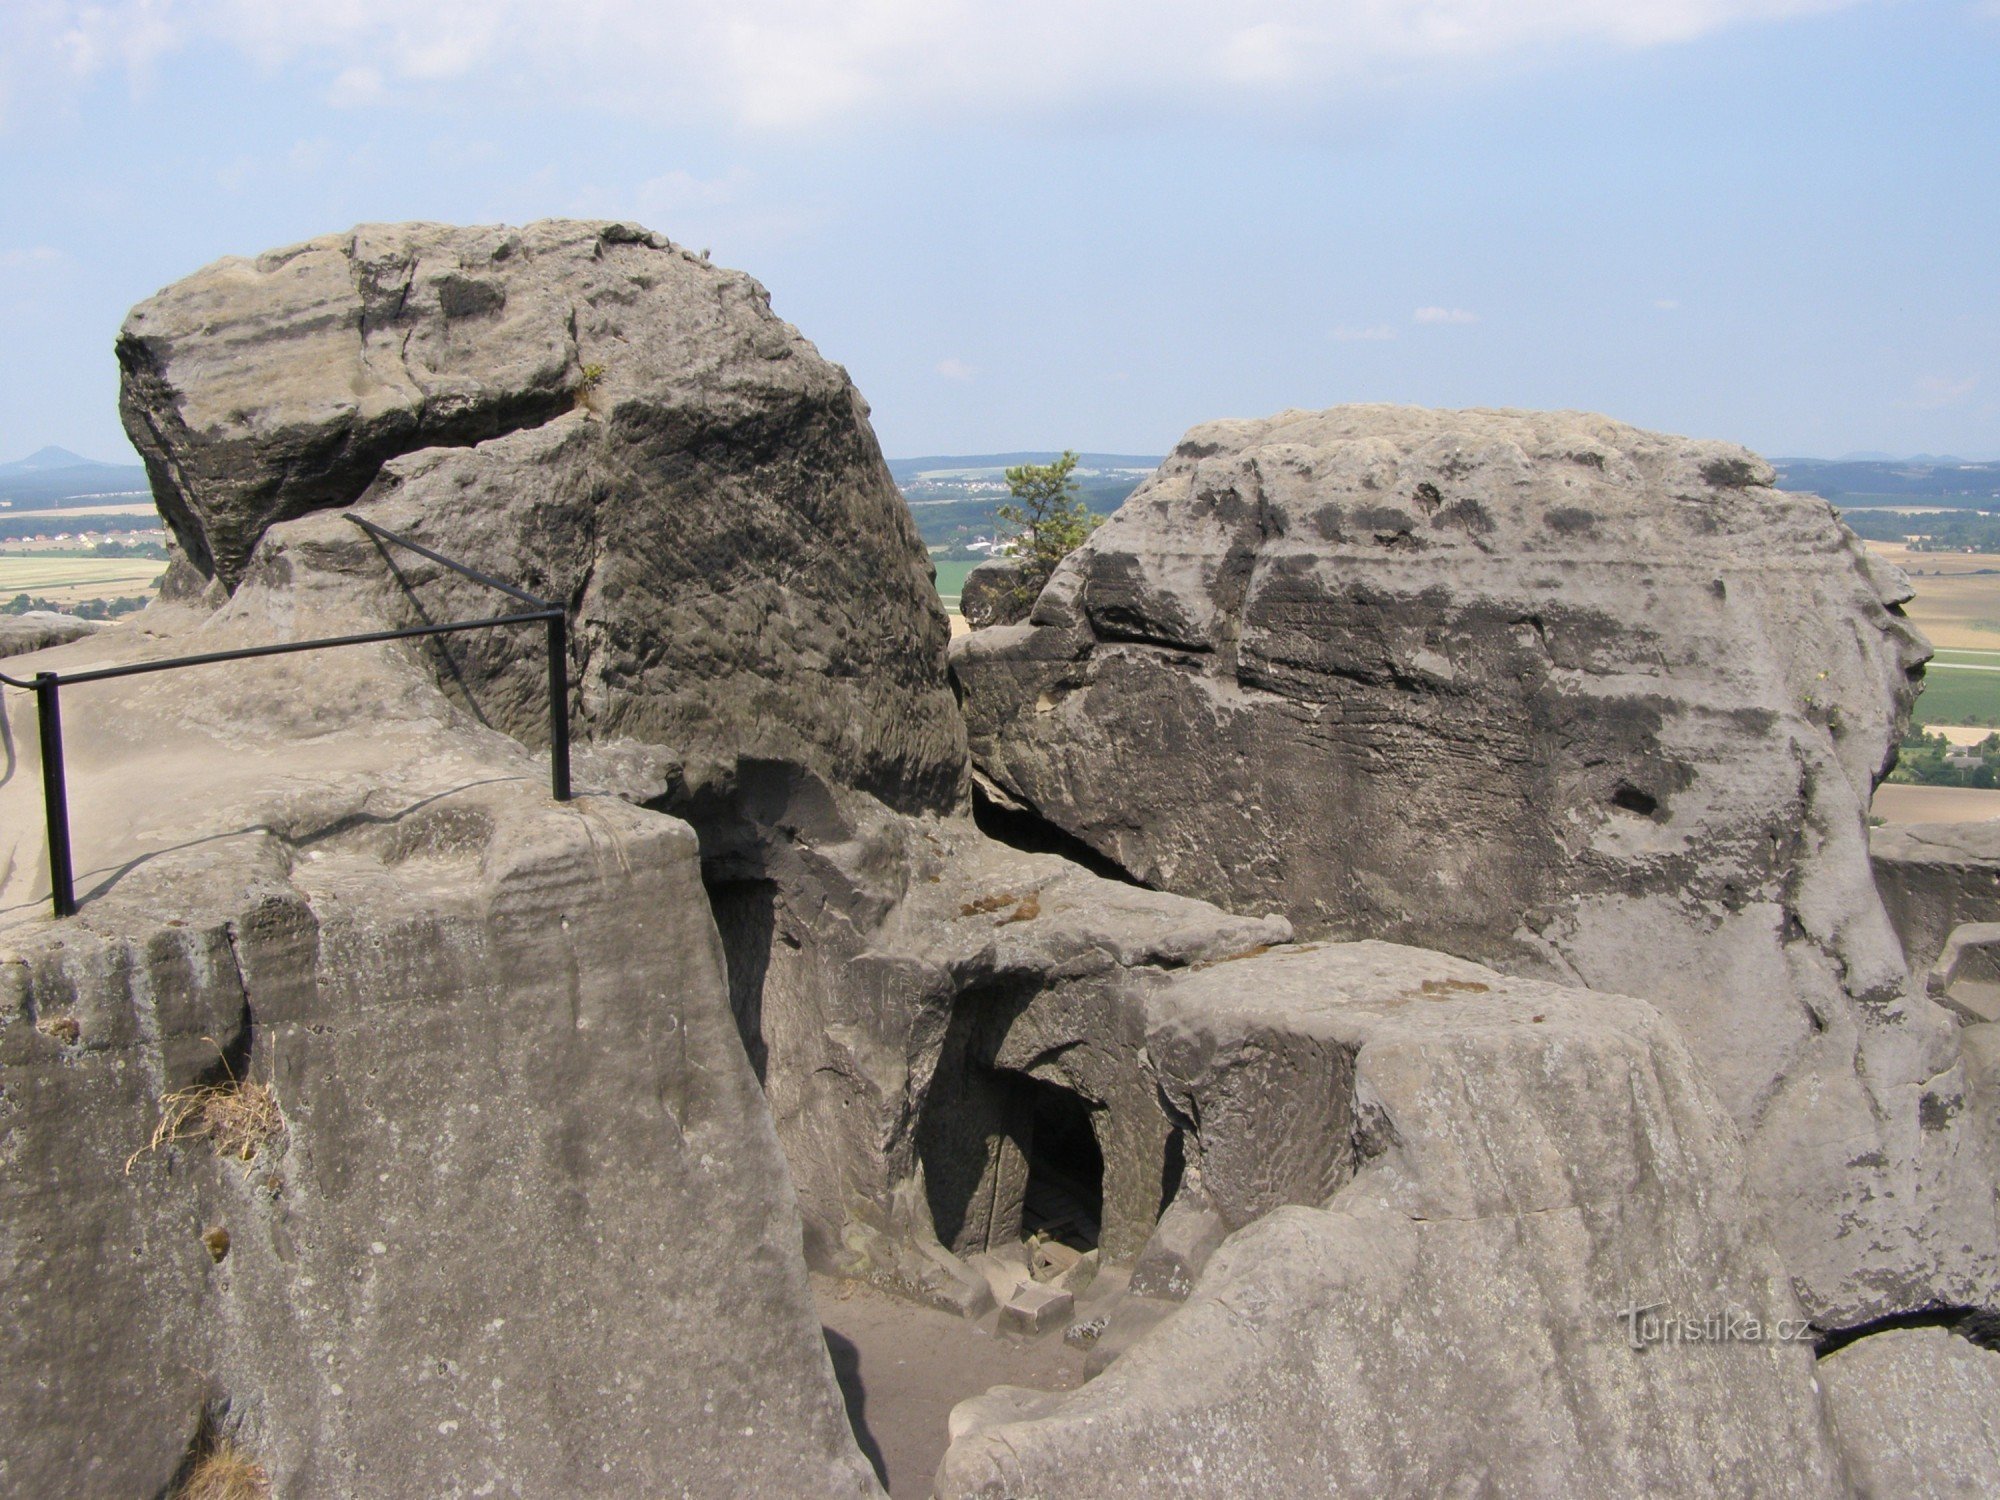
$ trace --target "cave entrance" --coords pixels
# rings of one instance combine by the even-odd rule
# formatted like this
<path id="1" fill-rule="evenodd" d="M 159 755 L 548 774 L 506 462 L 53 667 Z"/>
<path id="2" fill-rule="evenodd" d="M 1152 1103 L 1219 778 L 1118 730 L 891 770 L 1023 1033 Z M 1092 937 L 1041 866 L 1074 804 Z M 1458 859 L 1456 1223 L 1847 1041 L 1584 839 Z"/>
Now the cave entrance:
<path id="1" fill-rule="evenodd" d="M 1022 1073 L 976 1064 L 941 1067 L 918 1121 L 916 1135 L 934 1227 L 940 1243 L 962 1257 L 997 1250 L 1038 1234 L 1085 1253 L 1099 1244 L 1104 1207 L 1104 1162 L 1090 1102 L 1072 1090 Z"/>
<path id="2" fill-rule="evenodd" d="M 1021 1228 L 1024 1239 L 1039 1234 L 1083 1253 L 1098 1247 L 1102 1224 L 1104 1163 L 1088 1104 L 1077 1094 L 1058 1085 L 1023 1076 L 1020 1083 L 1027 1120 L 1027 1170 Z"/>

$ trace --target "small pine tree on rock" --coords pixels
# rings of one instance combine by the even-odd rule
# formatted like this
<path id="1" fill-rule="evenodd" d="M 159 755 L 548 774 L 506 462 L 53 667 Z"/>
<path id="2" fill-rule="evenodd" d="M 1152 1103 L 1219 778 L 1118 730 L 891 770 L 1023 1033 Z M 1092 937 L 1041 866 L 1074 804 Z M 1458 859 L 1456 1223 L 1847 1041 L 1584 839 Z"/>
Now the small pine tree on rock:
<path id="1" fill-rule="evenodd" d="M 1080 455 L 1066 450 L 1055 463 L 1044 465 L 1027 464 L 1008 468 L 1005 474 L 1012 500 L 996 509 L 1001 523 L 1021 528 L 1021 534 L 1010 546 L 1007 555 L 1019 561 L 1021 577 L 1014 590 L 1014 601 L 1023 614 L 1030 608 L 1062 559 L 1088 539 L 1101 520 L 1086 508 L 1073 475 Z"/>

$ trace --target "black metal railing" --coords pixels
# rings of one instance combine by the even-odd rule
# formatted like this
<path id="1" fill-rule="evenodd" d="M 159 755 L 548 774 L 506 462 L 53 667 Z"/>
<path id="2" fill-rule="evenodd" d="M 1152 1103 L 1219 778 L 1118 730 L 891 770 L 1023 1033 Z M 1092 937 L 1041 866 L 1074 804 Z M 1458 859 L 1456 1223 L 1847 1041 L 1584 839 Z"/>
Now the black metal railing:
<path id="1" fill-rule="evenodd" d="M 546 626 L 550 723 L 551 790 L 555 801 L 571 800 L 567 665 L 567 631 L 565 610 L 514 585 L 489 576 L 360 517 L 346 517 L 378 541 L 395 544 L 529 606 L 521 613 L 198 654 L 69 673 L 37 672 L 31 680 L 0 674 L 0 683 L 33 691 L 36 699 L 53 907 L 56 917 L 72 916 L 77 911 L 62 741 L 60 689 L 67 687 L 195 666 L 338 647 L 411 639 L 541 622 Z"/>

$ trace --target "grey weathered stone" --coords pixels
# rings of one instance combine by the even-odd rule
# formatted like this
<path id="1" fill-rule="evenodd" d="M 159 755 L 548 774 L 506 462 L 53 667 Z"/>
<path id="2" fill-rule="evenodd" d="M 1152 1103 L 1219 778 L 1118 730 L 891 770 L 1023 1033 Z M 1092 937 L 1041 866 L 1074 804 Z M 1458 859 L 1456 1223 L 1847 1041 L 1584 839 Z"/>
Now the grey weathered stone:
<path id="1" fill-rule="evenodd" d="M 948 630 L 927 556 L 846 375 L 771 311 L 761 286 L 627 224 L 549 220 L 525 228 L 369 225 L 255 258 L 219 261 L 135 308 L 119 340 L 123 415 L 191 570 L 233 590 L 253 567 L 372 597 L 374 611 L 402 622 L 493 614 L 500 596 L 406 553 L 385 553 L 342 518 L 296 519 L 347 507 L 569 607 L 576 734 L 672 746 L 695 781 L 744 757 L 796 765 L 909 810 L 955 806 L 964 786 L 963 731 L 943 668 Z M 454 687 L 486 721 L 536 744 L 546 735 L 544 671 L 535 643 L 492 634 L 457 637 L 443 653 Z"/>
<path id="2" fill-rule="evenodd" d="M 1074 1309 L 1074 1297 L 1071 1292 L 1031 1280 L 1018 1286 L 1001 1309 L 999 1326 L 1003 1332 L 1033 1336 L 1067 1325 Z"/>
<path id="3" fill-rule="evenodd" d="M 17 615 L 0 615 L 0 658 L 41 650 L 89 635 L 104 627 L 101 622 L 90 621 L 49 611 L 30 611 Z"/>
<path id="4" fill-rule="evenodd" d="M 1853 1483 L 1853 1493 L 1862 1500 L 1966 1500 L 1993 1495 L 2000 1480 L 2000 1353 L 1981 1347 L 1944 1328 L 1889 1330 L 1862 1338 L 1821 1360 L 1818 1373 Z"/>
<path id="5" fill-rule="evenodd" d="M 1201 426 L 1053 578 L 1026 625 L 977 631 L 952 647 L 978 769 L 1002 791 L 1150 883 L 1248 911 L 1283 910 L 1304 933 L 1396 938 L 1532 975 L 1655 1000 L 1682 1026 L 1750 1140 L 1753 1172 L 1815 1312 L 1840 1323 L 1962 1295 L 2000 1272 L 1990 1161 L 1961 1161 L 1953 1117 L 1964 1101 L 1952 1024 L 1910 982 L 1870 873 L 1862 815 L 1903 723 L 1927 648 L 1898 616 L 1908 585 L 1871 559 L 1823 501 L 1770 489 L 1770 469 L 1740 448 L 1655 435 L 1580 414 L 1355 407 Z"/>
<path id="6" fill-rule="evenodd" d="M 1937 961 L 1951 931 L 1965 922 L 2000 922 L 2000 820 L 1968 823 L 1879 827 L 1870 831 L 1870 850 L 1875 878 L 1885 906 L 1901 940 L 1911 969 L 1921 975 Z"/>
<path id="7" fill-rule="evenodd" d="M 851 1436 L 812 1308 L 785 1162 L 735 1031 L 693 834 L 683 822 L 598 796 L 552 805 L 538 758 L 464 718 L 400 649 L 365 647 L 128 679 L 66 693 L 67 747 L 82 913 L 49 919 L 32 707 L 7 696 L 16 766 L 0 793 L 0 1490 L 22 1495 L 163 1493 L 206 1408 L 219 1404 L 284 1494 L 876 1494 Z M 347 622 L 252 589 L 222 618 L 155 605 L 145 634 L 112 631 L 21 662 L 62 669 L 322 633 Z M 191 1140 L 143 1151 L 171 1092 L 231 1075 L 273 1087 L 285 1130 L 244 1164 Z"/>
<path id="8" fill-rule="evenodd" d="M 1634 1351 L 1620 1310 L 1654 1303 L 1689 1318 L 1732 1312 L 1803 1329 L 1803 1314 L 1745 1183 L 1742 1146 L 1673 1027 L 1641 1001 L 1516 979 L 1435 954 L 1369 943 L 1271 953 L 1152 984 L 1146 1044 L 1166 1089 L 1201 1112 L 1191 1121 L 1190 1170 L 1201 1163 L 1208 1189 L 1252 1216 L 1219 1250 L 1190 1299 L 1077 1393 L 994 1392 L 956 1410 L 939 1495 L 1355 1496 L 1697 1494 L 1831 1497 L 1841 1493 L 1839 1464 L 1816 1393 L 1810 1342 L 1668 1344 Z M 1301 1131 L 1301 1117 L 1342 1129 Z"/>
<path id="9" fill-rule="evenodd" d="M 1013 558 L 999 557 L 989 559 L 970 570 L 963 584 L 960 600 L 960 613 L 972 628 L 1014 624 L 1026 618 L 1032 600 L 1020 597 L 1026 568 L 1022 562 Z"/>
<path id="10" fill-rule="evenodd" d="M 1957 1014 L 1963 1024 L 1980 1024 L 2000 1021 L 2000 923 L 1965 923 L 1953 930 L 1928 977 L 1929 992 L 1941 1005 Z"/>
<path id="11" fill-rule="evenodd" d="M 765 1084 L 800 1194 L 808 1256 L 815 1267 L 970 1312 L 979 1297 L 931 1248 L 970 1258 L 1019 1241 L 1033 1135 L 1033 1091 L 1054 1086 L 1086 1108 L 1103 1164 L 1102 1248 L 1107 1261 L 1129 1262 L 1149 1236 L 1161 1207 L 1172 1129 L 1139 1056 L 1143 1032 L 1134 979 L 1287 941 L 1288 923 L 1225 915 L 1204 903 L 1101 879 L 1053 855 L 1027 853 L 990 840 L 963 818 L 904 819 L 852 799 L 820 803 L 815 818 L 802 798 L 788 815 L 792 836 L 769 830 L 730 859 L 711 860 L 710 887 L 729 951 L 739 1024 Z"/>

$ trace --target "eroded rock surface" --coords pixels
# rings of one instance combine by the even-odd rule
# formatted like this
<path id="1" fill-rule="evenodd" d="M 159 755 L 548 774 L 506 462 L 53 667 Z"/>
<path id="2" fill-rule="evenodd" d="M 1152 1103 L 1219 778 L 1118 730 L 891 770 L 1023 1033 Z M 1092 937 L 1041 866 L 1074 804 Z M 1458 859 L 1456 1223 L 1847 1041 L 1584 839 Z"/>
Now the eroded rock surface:
<path id="1" fill-rule="evenodd" d="M 1364 1496 L 1677 1494 L 1835 1496 L 1841 1475 L 1814 1384 L 1811 1342 L 1633 1345 L 1626 1309 L 1735 1314 L 1802 1332 L 1803 1314 L 1746 1186 L 1741 1146 L 1672 1027 L 1643 1002 L 1516 979 L 1432 953 L 1368 943 L 1280 950 L 1159 980 L 1147 1001 L 1147 1047 L 1164 1089 L 1188 1113 L 1189 1171 L 1238 1228 L 1214 1255 L 1187 1301 L 1082 1390 L 1065 1396 L 1001 1389 L 958 1409 L 940 1495 Z"/>
<path id="2" fill-rule="evenodd" d="M 1248 911 L 1281 910 L 1306 934 L 1396 938 L 1530 975 L 1653 999 L 1681 1025 L 1750 1140 L 1753 1178 L 1778 1216 L 1783 1249 L 1817 1313 L 1839 1322 L 1967 1295 L 2000 1270 L 1990 1162 L 1966 1159 L 1952 1121 L 1965 1107 L 1955 1028 L 1909 981 L 1870 873 L 1862 815 L 1907 712 L 1926 647 L 1897 615 L 1908 585 L 1870 559 L 1822 501 L 1772 490 L 1768 466 L 1738 447 L 1659 436 L 1583 415 L 1355 407 L 1201 426 L 1050 581 L 1026 625 L 979 630 L 953 646 L 977 764 L 1003 793 L 1148 882 Z"/>
<path id="3" fill-rule="evenodd" d="M 174 587 L 233 589 L 258 565 L 281 587 L 292 569 L 367 594 L 398 623 L 493 614 L 502 598 L 406 553 L 386 555 L 344 519 L 300 522 L 259 564 L 253 555 L 273 524 L 359 503 L 359 513 L 569 608 L 576 734 L 670 745 L 688 762 L 750 756 L 798 765 L 911 812 L 953 806 L 962 794 L 965 743 L 942 660 L 948 631 L 925 553 L 846 374 L 773 313 L 759 284 L 626 224 L 548 221 L 523 228 L 375 225 L 200 271 L 135 308 L 119 340 L 123 415 L 184 555 Z M 543 667 L 536 652 L 485 634 L 452 642 L 448 670 L 457 693 L 487 721 L 533 743 L 547 742 Z"/>
<path id="4" fill-rule="evenodd" d="M 723 958 L 687 825 L 607 797 L 552 804 L 543 762 L 453 709 L 417 661 L 375 646 L 81 686 L 64 695 L 82 914 L 49 920 L 32 706 L 8 694 L 13 770 L 0 784 L 0 1432 L 0 1488 L 11 1494 L 159 1495 L 213 1410 L 288 1494 L 876 1494 L 850 1433 L 812 1309 L 786 1165 L 731 1020 Z M 222 617 L 156 605 L 140 624 L 23 661 L 63 669 L 325 633 L 352 621 L 242 594 Z M 238 1161 L 198 1137 L 144 1149 L 178 1090 L 236 1079 L 272 1088 L 284 1128 Z"/>
<path id="5" fill-rule="evenodd" d="M 2000 1354 L 1943 1328 L 1913 1328 L 1871 1334 L 1826 1357 L 1818 1373 L 1858 1497 L 1864 1500 L 1967 1500 L 1993 1494 L 2000 1469 Z"/>

